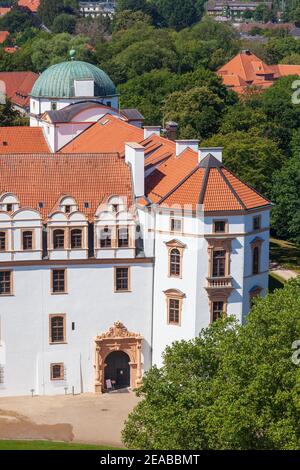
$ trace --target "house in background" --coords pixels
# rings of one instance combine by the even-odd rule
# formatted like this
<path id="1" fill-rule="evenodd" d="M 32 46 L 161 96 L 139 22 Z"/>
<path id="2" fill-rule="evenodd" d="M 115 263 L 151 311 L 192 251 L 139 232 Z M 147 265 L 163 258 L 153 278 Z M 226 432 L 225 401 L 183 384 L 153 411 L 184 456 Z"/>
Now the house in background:
<path id="1" fill-rule="evenodd" d="M 37 13 L 40 4 L 40 0 L 18 0 L 18 6 L 27 8 L 33 13 Z"/>
<path id="2" fill-rule="evenodd" d="M 10 99 L 15 109 L 16 109 L 22 113 L 28 113 L 30 108 L 30 94 L 33 86 L 39 76 L 39 75 L 35 73 L 30 71 L 24 72 L 0 72 L 0 82 L 4 83 L 5 92 L 6 96 Z M 1 87 L 1 92 L 3 89 L 3 84 Z"/>
<path id="3" fill-rule="evenodd" d="M 220 68 L 217 73 L 222 79 L 224 85 L 233 90 L 239 94 L 242 94 L 248 91 L 250 87 L 255 87 L 261 90 L 268 88 L 274 83 L 274 81 L 284 76 L 292 75 L 296 75 L 300 76 L 300 65 L 290 65 L 284 64 L 272 65 L 268 65 L 249 50 L 243 50 L 227 63 Z"/>

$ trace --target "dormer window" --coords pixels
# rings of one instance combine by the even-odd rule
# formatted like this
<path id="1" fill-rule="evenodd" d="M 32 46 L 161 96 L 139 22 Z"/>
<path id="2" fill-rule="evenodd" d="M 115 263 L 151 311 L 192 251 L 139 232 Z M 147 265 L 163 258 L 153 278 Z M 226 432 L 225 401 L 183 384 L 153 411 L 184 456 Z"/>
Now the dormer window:
<path id="1" fill-rule="evenodd" d="M 74 249 L 78 249 L 82 248 L 82 230 L 80 229 L 72 229 L 71 232 L 71 248 Z"/>
<path id="2" fill-rule="evenodd" d="M 119 208 L 118 204 L 112 204 L 112 210 L 115 214 L 116 213 L 118 212 L 118 208 Z"/>
<path id="3" fill-rule="evenodd" d="M 12 212 L 13 210 L 13 204 L 10 203 L 6 205 L 6 211 L 8 212 Z"/>
<path id="4" fill-rule="evenodd" d="M 69 205 L 65 205 L 65 213 L 70 213 L 71 211 L 71 206 Z"/>
<path id="5" fill-rule="evenodd" d="M 51 110 L 55 111 L 57 108 L 57 103 L 53 101 L 52 103 L 51 101 Z"/>
<path id="6" fill-rule="evenodd" d="M 9 213 L 15 212 L 19 207 L 19 202 L 17 198 L 14 194 L 10 193 L 4 193 L 0 199 L 0 209 Z"/>
<path id="7" fill-rule="evenodd" d="M 118 230 L 118 247 L 128 247 L 129 245 L 129 234 L 128 227 L 119 227 Z"/>

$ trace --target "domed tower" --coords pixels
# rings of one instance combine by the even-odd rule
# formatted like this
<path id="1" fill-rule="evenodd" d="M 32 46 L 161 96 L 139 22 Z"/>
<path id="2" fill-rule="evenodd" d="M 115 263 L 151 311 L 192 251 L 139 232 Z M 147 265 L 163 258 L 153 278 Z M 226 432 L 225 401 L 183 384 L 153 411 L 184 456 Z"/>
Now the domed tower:
<path id="1" fill-rule="evenodd" d="M 39 117 L 47 111 L 54 110 L 59 110 L 73 103 L 84 101 L 93 101 L 104 104 L 113 108 L 118 108 L 118 97 L 116 91 L 115 85 L 105 72 L 94 65 L 86 62 L 74 60 L 68 61 L 56 64 L 50 67 L 42 73 L 35 83 L 31 92 L 30 99 L 30 105 L 31 125 L 38 125 Z M 71 51 L 71 58 L 73 59 L 72 55 L 73 51 Z"/>

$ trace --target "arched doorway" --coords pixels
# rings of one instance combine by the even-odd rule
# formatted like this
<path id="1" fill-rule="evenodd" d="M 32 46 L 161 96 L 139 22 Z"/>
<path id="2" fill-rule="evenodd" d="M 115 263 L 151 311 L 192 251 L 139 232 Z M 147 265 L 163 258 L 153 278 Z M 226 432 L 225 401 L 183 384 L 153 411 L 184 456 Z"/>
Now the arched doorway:
<path id="1" fill-rule="evenodd" d="M 106 357 L 105 361 L 106 365 L 105 370 L 105 381 L 110 379 L 115 388 L 118 389 L 130 386 L 130 366 L 129 364 L 130 360 L 129 355 L 122 351 L 113 351 Z"/>

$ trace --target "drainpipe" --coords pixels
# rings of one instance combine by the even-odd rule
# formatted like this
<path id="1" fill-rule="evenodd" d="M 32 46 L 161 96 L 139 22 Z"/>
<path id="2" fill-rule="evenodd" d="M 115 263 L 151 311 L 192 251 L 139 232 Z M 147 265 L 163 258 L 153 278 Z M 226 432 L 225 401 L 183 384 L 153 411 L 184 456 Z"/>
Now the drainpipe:
<path id="1" fill-rule="evenodd" d="M 150 341 L 151 347 L 151 362 L 150 364 L 152 368 L 153 362 L 153 328 L 154 308 L 154 297 L 155 277 L 155 262 L 156 256 L 155 258 L 156 242 L 156 209 L 155 211 L 156 206 L 153 205 L 154 215 L 154 229 L 153 254 L 153 260 L 154 258 L 153 265 L 152 288 L 152 308 L 151 329 L 151 343 Z"/>

